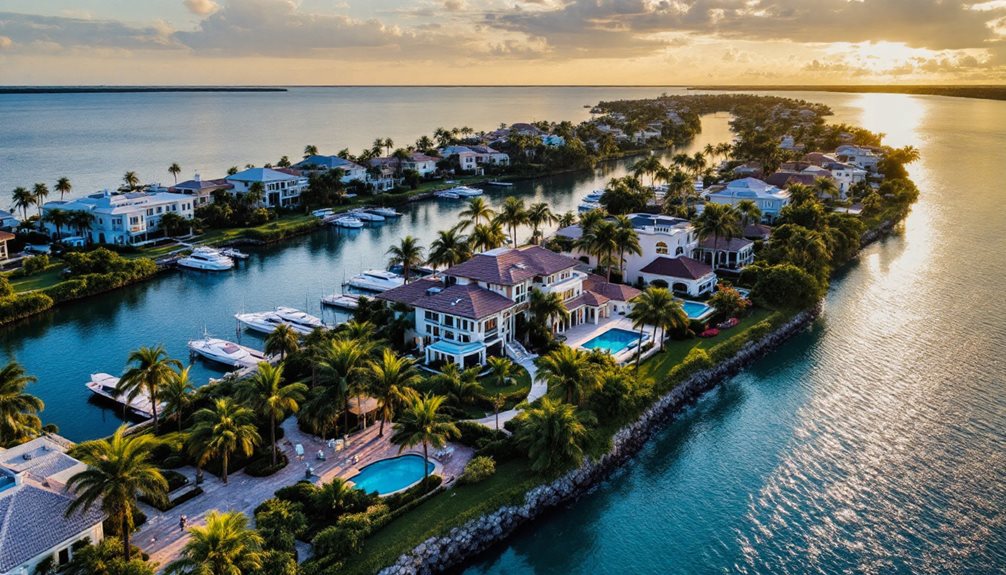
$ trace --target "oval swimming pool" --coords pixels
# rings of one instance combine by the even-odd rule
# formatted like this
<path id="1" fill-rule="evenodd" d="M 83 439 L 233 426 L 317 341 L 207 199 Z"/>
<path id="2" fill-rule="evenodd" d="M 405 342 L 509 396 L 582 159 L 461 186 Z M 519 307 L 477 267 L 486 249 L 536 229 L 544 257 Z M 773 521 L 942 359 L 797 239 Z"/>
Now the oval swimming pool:
<path id="1" fill-rule="evenodd" d="M 361 469 L 359 473 L 349 479 L 356 487 L 369 493 L 376 492 L 380 495 L 386 495 L 409 487 L 423 480 L 425 463 L 428 472 L 432 473 L 436 467 L 432 462 L 424 462 L 423 456 L 412 454 L 402 456 L 379 460 Z"/>

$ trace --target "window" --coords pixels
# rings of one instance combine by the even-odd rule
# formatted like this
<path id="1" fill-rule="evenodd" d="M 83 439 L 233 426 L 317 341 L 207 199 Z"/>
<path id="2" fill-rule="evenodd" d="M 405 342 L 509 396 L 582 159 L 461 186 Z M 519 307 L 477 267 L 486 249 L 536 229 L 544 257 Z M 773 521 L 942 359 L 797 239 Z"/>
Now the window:
<path id="1" fill-rule="evenodd" d="M 434 322 L 439 322 L 439 315 L 438 313 L 426 310 L 424 316 L 426 320 Z"/>
<path id="2" fill-rule="evenodd" d="M 668 247 L 666 243 L 664 242 L 657 242 L 656 245 L 656 253 L 659 254 L 668 254 Z"/>
<path id="3" fill-rule="evenodd" d="M 70 559 L 70 551 L 69 547 L 62 549 L 58 552 L 57 557 L 57 564 L 60 566 L 66 565 Z"/>
<path id="4" fill-rule="evenodd" d="M 454 323 L 454 319 L 453 316 L 445 315 L 442 322 L 444 326 L 453 327 Z"/>

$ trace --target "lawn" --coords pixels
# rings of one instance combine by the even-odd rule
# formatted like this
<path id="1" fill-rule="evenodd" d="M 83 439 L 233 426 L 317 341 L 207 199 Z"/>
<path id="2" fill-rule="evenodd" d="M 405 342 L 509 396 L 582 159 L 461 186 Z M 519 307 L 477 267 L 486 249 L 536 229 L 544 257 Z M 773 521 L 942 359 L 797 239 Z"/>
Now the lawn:
<path id="1" fill-rule="evenodd" d="M 470 520 L 493 511 L 502 506 L 522 503 L 525 492 L 541 482 L 530 472 L 528 462 L 522 459 L 499 464 L 494 475 L 481 483 L 470 485 L 461 485 L 435 496 L 399 517 L 366 539 L 362 554 L 349 559 L 345 568 L 339 573 L 352 574 L 373 574 L 383 567 L 394 563 L 400 555 L 432 536 L 440 535 Z"/>
<path id="2" fill-rule="evenodd" d="M 26 292 L 50 287 L 64 280 L 61 272 L 63 267 L 63 263 L 54 263 L 41 272 L 28 277 L 19 277 L 15 278 L 7 275 L 11 285 L 16 293 Z"/>

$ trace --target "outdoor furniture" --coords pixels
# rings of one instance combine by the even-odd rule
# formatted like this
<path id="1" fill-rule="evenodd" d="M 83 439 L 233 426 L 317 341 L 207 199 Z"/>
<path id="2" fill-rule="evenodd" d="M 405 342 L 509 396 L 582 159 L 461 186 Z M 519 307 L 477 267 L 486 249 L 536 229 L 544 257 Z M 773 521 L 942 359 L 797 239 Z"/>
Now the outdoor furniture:
<path id="1" fill-rule="evenodd" d="M 303 445 L 299 443 L 295 445 L 295 452 L 298 457 L 303 457 L 305 452 Z"/>

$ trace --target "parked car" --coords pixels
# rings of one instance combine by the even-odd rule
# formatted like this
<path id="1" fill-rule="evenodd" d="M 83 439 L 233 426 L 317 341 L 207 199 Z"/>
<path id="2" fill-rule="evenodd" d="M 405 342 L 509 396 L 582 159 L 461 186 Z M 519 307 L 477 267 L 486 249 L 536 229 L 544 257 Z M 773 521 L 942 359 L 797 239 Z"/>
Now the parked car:
<path id="1" fill-rule="evenodd" d="M 28 253 L 41 254 L 51 254 L 52 248 L 51 244 L 27 244 L 24 251 Z"/>

